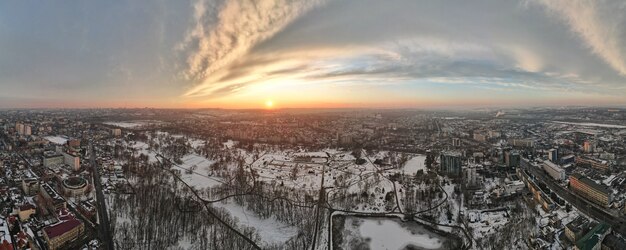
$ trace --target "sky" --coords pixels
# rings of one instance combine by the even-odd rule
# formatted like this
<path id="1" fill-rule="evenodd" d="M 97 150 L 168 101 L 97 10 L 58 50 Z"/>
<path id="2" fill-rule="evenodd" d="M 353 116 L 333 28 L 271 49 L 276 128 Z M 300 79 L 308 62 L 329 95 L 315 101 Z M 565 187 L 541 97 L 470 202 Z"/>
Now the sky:
<path id="1" fill-rule="evenodd" d="M 0 108 L 69 107 L 248 108 L 268 108 L 265 103 L 273 103 L 272 108 L 344 108 L 349 107 L 394 108 L 570 106 L 575 105 L 626 106 L 626 0 L 487 0 L 465 1 L 437 0 L 210 0 L 56 1 L 23 1 L 0 1 Z"/>

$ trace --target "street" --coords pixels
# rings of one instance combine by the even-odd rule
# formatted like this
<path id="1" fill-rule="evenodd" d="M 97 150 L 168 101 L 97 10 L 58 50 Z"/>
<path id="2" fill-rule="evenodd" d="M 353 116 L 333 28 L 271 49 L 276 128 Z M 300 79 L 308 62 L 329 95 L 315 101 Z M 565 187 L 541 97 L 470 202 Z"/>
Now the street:
<path id="1" fill-rule="evenodd" d="M 97 207 L 99 219 L 99 223 L 98 225 L 99 229 L 98 231 L 101 240 L 106 248 L 106 249 L 113 250 L 114 246 L 111 234 L 110 233 L 110 224 L 106 207 L 106 203 L 105 201 L 98 169 L 95 158 L 96 157 L 94 148 L 92 144 L 90 144 L 90 164 L 92 168 L 92 175 L 96 194 L 97 202 Z"/>
<path id="2" fill-rule="evenodd" d="M 528 169 L 531 174 L 534 175 L 537 180 L 545 184 L 554 192 L 570 204 L 582 212 L 596 220 L 610 224 L 613 228 L 623 234 L 626 233 L 626 228 L 623 226 L 624 220 L 622 216 L 616 216 L 579 196 L 560 186 L 555 180 L 550 177 L 541 169 L 528 163 L 528 162 L 525 158 L 521 163 L 522 168 Z"/>

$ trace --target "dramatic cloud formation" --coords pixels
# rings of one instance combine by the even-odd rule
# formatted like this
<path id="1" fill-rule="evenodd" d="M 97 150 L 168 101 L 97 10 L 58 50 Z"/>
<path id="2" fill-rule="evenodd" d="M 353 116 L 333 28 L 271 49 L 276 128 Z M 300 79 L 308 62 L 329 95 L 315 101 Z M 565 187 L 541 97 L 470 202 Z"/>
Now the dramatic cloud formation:
<path id="1" fill-rule="evenodd" d="M 273 1 L 261 8 L 257 7 L 250 1 L 232 1 L 212 9 L 219 18 L 217 26 L 200 21 L 190 33 L 198 42 L 200 48 L 189 55 L 189 75 L 198 83 L 184 95 L 190 97 L 211 97 L 229 96 L 244 91 L 250 86 L 288 82 L 292 85 L 314 84 L 353 85 L 398 85 L 433 83 L 458 85 L 462 88 L 516 89 L 566 91 L 571 92 L 622 95 L 626 64 L 623 53 L 626 24 L 626 10 L 622 1 L 476 1 L 468 2 L 391 0 L 387 1 L 368 1 L 344 0 L 304 5 L 297 0 L 288 7 L 277 8 Z M 233 8 L 237 10 L 239 21 L 232 18 Z M 211 32 L 197 32 L 212 25 Z M 263 13 L 268 18 L 258 18 L 259 13 Z M 187 44 L 193 44 L 192 39 L 186 39 Z M 224 25 L 232 21 L 236 24 Z"/>
<path id="2" fill-rule="evenodd" d="M 592 50 L 596 54 L 601 57 L 618 72 L 622 75 L 626 75 L 626 62 L 623 55 L 624 41 L 622 40 L 626 35 L 626 2 L 622 1 L 596 1 L 574 0 L 541 0 L 540 3 L 546 6 L 549 11 L 554 12 L 555 16 L 565 21 L 572 31 L 578 34 Z"/>
<path id="3" fill-rule="evenodd" d="M 467 1 L 423 0 L 191 0 L 174 1 L 155 0 L 49 3 L 26 0 L 0 2 L 0 107 L 26 106 L 135 106 L 178 107 L 261 107 L 267 98 L 274 100 L 276 107 L 358 106 L 369 107 L 419 107 L 431 105 L 512 105 L 571 104 L 626 105 L 626 2 L 619 0 L 483 0 Z"/>

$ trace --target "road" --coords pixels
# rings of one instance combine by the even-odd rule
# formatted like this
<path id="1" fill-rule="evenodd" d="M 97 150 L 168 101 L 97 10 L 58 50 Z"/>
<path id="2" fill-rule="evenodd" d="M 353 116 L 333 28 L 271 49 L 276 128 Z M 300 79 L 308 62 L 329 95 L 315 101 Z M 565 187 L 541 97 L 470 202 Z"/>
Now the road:
<path id="1" fill-rule="evenodd" d="M 98 230 L 99 237 L 104 245 L 105 249 L 112 250 L 114 249 L 114 243 L 110 231 L 110 223 L 107 212 L 105 199 L 103 194 L 101 180 L 99 175 L 99 171 L 97 166 L 95 158 L 96 156 L 94 148 L 92 144 L 90 144 L 90 164 L 92 168 L 92 175 L 96 194 L 97 202 L 97 207 L 99 219 Z"/>
<path id="2" fill-rule="evenodd" d="M 571 192 L 567 189 L 559 185 L 541 169 L 528 163 L 528 160 L 521 160 L 521 167 L 526 169 L 539 181 L 545 184 L 554 192 L 570 204 L 575 207 L 580 211 L 595 219 L 595 220 L 602 221 L 611 225 L 612 227 L 623 235 L 626 235 L 626 227 L 624 227 L 624 217 L 616 216 L 579 196 Z"/>

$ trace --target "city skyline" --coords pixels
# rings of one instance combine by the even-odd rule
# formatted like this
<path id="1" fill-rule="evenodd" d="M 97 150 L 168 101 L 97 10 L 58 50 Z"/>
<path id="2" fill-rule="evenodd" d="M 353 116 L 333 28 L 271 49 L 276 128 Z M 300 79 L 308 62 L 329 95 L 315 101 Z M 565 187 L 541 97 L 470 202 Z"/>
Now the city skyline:
<path id="1" fill-rule="evenodd" d="M 455 3 L 448 1 L 306 1 L 190 1 L 160 1 L 49 3 L 26 1 L 0 3 L 0 108 L 68 108 L 119 107 L 259 109 L 308 108 L 430 108 L 521 107 L 544 106 L 624 106 L 626 90 L 626 4 L 619 1 L 480 1 L 469 3 Z"/>

